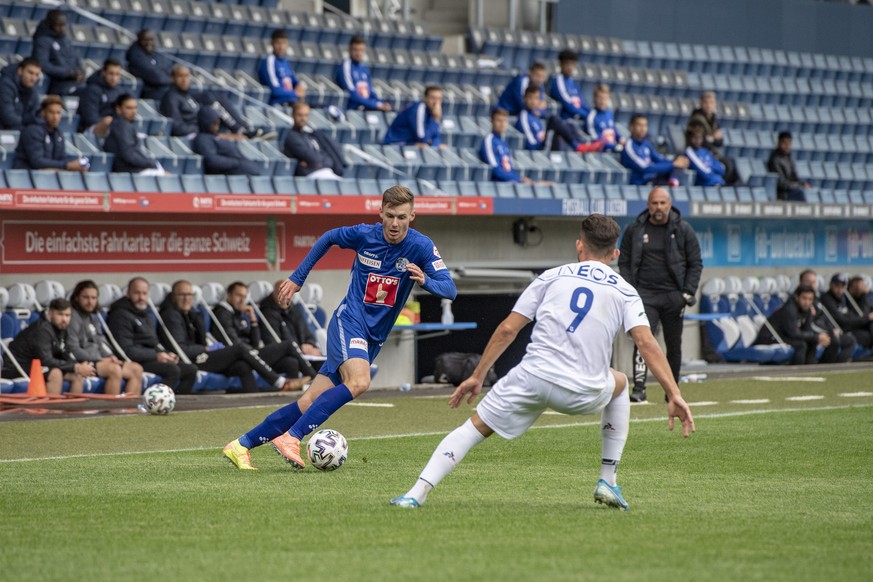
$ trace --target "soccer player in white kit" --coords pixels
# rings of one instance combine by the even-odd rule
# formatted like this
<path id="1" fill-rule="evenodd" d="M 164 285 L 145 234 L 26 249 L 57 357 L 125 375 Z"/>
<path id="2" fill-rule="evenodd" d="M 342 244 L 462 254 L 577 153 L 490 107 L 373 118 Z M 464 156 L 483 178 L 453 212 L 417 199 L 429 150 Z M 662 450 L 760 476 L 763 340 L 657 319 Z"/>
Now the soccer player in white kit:
<path id="1" fill-rule="evenodd" d="M 690 408 L 681 395 L 666 359 L 651 332 L 642 302 L 635 289 L 608 266 L 620 254 L 615 245 L 621 231 L 613 219 L 595 213 L 584 219 L 576 246 L 579 261 L 548 270 L 538 277 L 521 295 L 509 316 L 500 324 L 492 336 L 475 371 L 455 391 L 450 399 L 450 407 L 457 408 L 467 394 L 470 404 L 481 391 L 486 373 L 527 324 L 536 321 L 526 353 L 521 362 L 496 384 L 478 405 L 472 417 L 444 438 L 437 448 L 415 484 L 405 495 L 390 500 L 393 506 L 415 508 L 423 505 L 429 492 L 461 461 L 470 449 L 495 432 L 509 441 L 525 433 L 547 407 L 572 416 L 601 412 L 602 456 L 601 475 L 594 491 L 594 501 L 623 510 L 629 509 L 616 480 L 617 467 L 628 435 L 630 408 L 627 376 L 609 367 L 614 336 L 621 327 L 631 336 L 652 372 L 665 390 L 668 400 L 668 424 L 671 431 L 674 427 L 674 418 L 679 418 L 685 438 L 695 429 Z"/>

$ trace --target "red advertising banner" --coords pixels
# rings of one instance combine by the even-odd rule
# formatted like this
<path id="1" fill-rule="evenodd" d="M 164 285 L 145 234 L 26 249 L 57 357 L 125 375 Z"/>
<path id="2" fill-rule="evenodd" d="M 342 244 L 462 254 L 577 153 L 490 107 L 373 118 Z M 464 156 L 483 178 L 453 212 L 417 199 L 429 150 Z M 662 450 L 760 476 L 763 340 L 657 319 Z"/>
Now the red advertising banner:
<path id="1" fill-rule="evenodd" d="M 212 219 L 208 222 L 122 219 L 82 220 L 30 218 L 14 219 L 5 216 L 0 222 L 0 273 L 82 272 L 181 271 L 265 270 L 271 268 L 266 258 L 268 228 L 265 220 L 225 221 Z M 285 262 L 285 224 L 276 223 L 278 263 Z"/>

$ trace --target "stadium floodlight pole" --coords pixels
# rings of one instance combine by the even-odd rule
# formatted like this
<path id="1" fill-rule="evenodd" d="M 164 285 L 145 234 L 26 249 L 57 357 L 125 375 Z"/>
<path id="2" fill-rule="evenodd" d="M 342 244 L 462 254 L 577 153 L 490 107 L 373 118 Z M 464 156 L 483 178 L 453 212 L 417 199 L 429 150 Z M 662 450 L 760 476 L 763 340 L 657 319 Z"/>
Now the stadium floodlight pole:
<path id="1" fill-rule="evenodd" d="M 29 377 L 28 375 L 21 366 L 7 345 L 6 342 L 0 341 L 0 354 L 4 354 L 4 358 L 5 357 L 9 359 L 7 361 L 11 362 L 13 366 L 16 370 L 21 376 L 20 377 L 25 379 Z"/>
<path id="2" fill-rule="evenodd" d="M 105 319 L 97 310 L 96 315 L 100 323 L 105 336 L 107 337 L 111 347 L 119 354 L 124 361 L 128 362 L 132 361 L 116 341 Z"/>
<path id="3" fill-rule="evenodd" d="M 190 364 L 192 363 L 190 359 L 169 331 L 164 322 L 151 298 L 147 297 L 148 305 L 152 310 L 157 322 L 166 335 L 174 351 L 183 363 Z"/>

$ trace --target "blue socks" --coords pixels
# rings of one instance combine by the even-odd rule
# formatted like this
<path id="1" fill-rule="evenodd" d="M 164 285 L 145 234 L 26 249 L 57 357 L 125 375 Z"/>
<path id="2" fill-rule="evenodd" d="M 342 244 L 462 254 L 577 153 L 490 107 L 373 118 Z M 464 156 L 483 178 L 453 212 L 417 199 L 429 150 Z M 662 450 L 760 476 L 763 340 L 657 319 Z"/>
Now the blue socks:
<path id="1" fill-rule="evenodd" d="M 239 438 L 239 441 L 242 446 L 249 449 L 265 444 L 284 433 L 291 426 L 301 418 L 301 412 L 296 401 L 275 411 L 266 417 L 264 421 Z"/>
<path id="2" fill-rule="evenodd" d="M 321 394 L 312 404 L 305 413 L 300 416 L 288 432 L 299 440 L 320 426 L 335 412 L 345 404 L 353 399 L 353 395 L 345 384 L 339 384 Z"/>

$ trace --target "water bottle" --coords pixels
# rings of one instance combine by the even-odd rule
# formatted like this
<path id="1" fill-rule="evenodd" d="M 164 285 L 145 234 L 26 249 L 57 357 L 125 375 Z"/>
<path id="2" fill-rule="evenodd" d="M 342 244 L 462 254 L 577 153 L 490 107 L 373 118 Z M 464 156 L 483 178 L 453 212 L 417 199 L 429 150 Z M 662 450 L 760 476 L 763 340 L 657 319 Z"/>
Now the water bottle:
<path id="1" fill-rule="evenodd" d="M 442 299 L 441 302 L 442 311 L 441 322 L 444 325 L 450 325 L 454 323 L 454 318 L 451 307 L 452 307 L 452 301 L 449 299 Z"/>
<path id="2" fill-rule="evenodd" d="M 707 379 L 707 375 L 704 373 L 695 373 L 689 374 L 681 377 L 679 382 L 688 383 L 696 383 L 705 381 Z"/>

